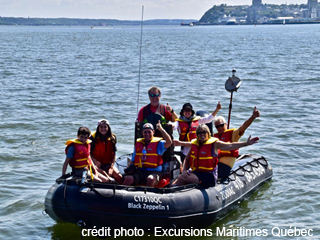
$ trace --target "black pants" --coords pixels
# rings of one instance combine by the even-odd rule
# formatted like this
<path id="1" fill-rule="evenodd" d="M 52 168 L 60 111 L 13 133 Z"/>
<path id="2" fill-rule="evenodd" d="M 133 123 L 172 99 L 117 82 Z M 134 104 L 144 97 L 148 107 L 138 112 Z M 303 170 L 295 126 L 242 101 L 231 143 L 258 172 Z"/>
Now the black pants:
<path id="1" fill-rule="evenodd" d="M 227 178 L 230 174 L 232 168 L 229 166 L 225 164 L 218 162 L 218 178 L 221 179 Z"/>

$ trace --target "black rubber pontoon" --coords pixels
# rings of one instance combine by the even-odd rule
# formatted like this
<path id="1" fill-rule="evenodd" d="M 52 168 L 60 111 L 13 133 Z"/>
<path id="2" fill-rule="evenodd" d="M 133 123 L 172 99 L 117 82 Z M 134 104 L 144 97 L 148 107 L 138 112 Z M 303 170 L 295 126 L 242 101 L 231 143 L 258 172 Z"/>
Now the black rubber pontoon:
<path id="1" fill-rule="evenodd" d="M 191 185 L 166 188 L 132 187 L 102 183 L 81 183 L 81 179 L 57 179 L 56 183 L 50 188 L 45 198 L 45 210 L 51 218 L 57 221 L 67 222 L 76 224 L 80 222 L 85 223 L 86 227 L 109 227 L 114 229 L 121 228 L 132 229 L 136 227 L 148 231 L 153 231 L 155 227 L 187 229 L 192 228 L 204 228 L 209 226 L 239 205 L 241 201 L 247 198 L 263 184 L 272 178 L 272 169 L 266 158 L 249 155 L 242 155 L 235 165 L 228 179 L 222 183 L 218 184 L 214 187 L 206 188 L 202 188 L 197 185 Z"/>

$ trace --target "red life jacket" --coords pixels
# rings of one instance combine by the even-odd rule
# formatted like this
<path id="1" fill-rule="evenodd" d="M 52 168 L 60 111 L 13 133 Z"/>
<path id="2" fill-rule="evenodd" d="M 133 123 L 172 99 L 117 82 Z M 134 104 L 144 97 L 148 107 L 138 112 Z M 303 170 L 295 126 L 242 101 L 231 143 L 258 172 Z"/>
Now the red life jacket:
<path id="1" fill-rule="evenodd" d="M 151 104 L 146 105 L 143 109 L 143 119 L 145 120 L 150 114 L 154 114 L 151 110 Z M 159 112 L 155 111 L 158 113 L 162 115 L 163 116 L 165 116 L 165 105 L 161 104 L 160 104 L 159 108 Z"/>
<path id="2" fill-rule="evenodd" d="M 73 168 L 83 168 L 89 166 L 87 165 L 92 165 L 91 160 L 89 157 L 90 153 L 90 144 L 88 143 L 92 142 L 89 140 L 84 144 L 77 139 L 72 139 L 74 140 L 68 140 L 66 143 L 67 146 L 65 150 L 66 154 L 67 154 L 68 149 L 70 146 L 74 146 L 75 152 L 74 151 L 74 156 L 69 163 L 69 165 Z"/>
<path id="3" fill-rule="evenodd" d="M 161 124 L 163 125 L 168 123 L 171 119 L 171 116 L 170 119 L 168 119 L 166 117 L 170 118 L 169 117 L 169 115 L 166 116 L 166 106 L 160 103 L 155 112 L 152 112 L 151 109 L 151 104 L 147 104 L 149 105 L 144 106 L 142 110 L 142 122 L 145 123 L 151 123 L 153 126 L 155 130 L 155 132 L 154 136 L 157 137 L 162 137 L 162 135 L 158 129 L 157 131 L 156 125 L 160 119 Z"/>
<path id="4" fill-rule="evenodd" d="M 134 161 L 134 165 L 139 167 L 140 168 L 155 168 L 161 165 L 162 165 L 163 161 L 162 156 L 157 154 L 157 147 L 159 143 L 162 138 L 154 137 L 153 138 L 146 148 L 147 153 L 146 154 L 146 161 L 142 162 L 142 151 L 145 146 L 144 138 L 137 139 L 137 141 L 135 147 L 136 153 Z"/>
<path id="5" fill-rule="evenodd" d="M 151 109 L 151 104 L 147 104 L 143 109 L 143 123 L 151 123 L 155 126 L 158 122 L 159 119 L 163 125 L 164 124 L 168 122 L 167 121 L 165 118 L 165 111 L 166 113 L 165 107 L 166 109 L 165 105 L 162 104 L 161 103 L 156 111 L 157 112 L 152 112 Z"/>
<path id="6" fill-rule="evenodd" d="M 215 168 L 217 165 L 218 161 L 218 157 L 214 152 L 214 143 L 219 140 L 216 138 L 210 137 L 204 144 L 200 146 L 198 141 L 199 140 L 195 139 L 190 142 L 192 143 L 191 148 L 191 153 L 189 161 L 190 161 L 190 166 L 193 170 L 205 172 L 212 172 Z"/>
<path id="7" fill-rule="evenodd" d="M 180 119 L 177 119 L 177 121 L 179 121 L 180 130 L 181 132 L 179 138 L 180 141 L 186 141 L 190 142 L 192 140 L 196 138 L 196 128 L 198 127 L 199 123 L 199 121 L 200 117 L 198 116 L 194 118 L 193 118 L 189 126 L 189 123 Z M 189 132 L 188 130 L 189 128 Z"/>
<path id="8" fill-rule="evenodd" d="M 235 129 L 227 129 L 225 132 L 220 135 L 217 133 L 214 134 L 214 138 L 215 137 L 224 142 L 231 143 L 232 138 L 232 134 Z M 219 148 L 218 152 L 218 156 L 220 157 L 227 156 L 234 157 L 238 157 L 239 155 L 239 151 L 238 149 L 229 151 L 221 151 Z"/>
<path id="9" fill-rule="evenodd" d="M 96 132 L 95 132 L 91 135 L 94 142 L 94 147 L 95 148 L 91 149 L 91 155 L 103 165 L 111 163 L 113 161 L 115 154 L 115 150 L 114 152 L 115 147 L 110 138 L 107 139 L 106 142 L 101 140 L 99 137 L 97 140 L 96 136 Z"/>

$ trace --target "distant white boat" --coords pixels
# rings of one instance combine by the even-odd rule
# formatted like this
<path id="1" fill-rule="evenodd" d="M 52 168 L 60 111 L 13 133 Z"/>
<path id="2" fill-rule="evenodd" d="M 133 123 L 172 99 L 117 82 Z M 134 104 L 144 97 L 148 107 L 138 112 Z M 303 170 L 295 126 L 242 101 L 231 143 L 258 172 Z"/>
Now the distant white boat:
<path id="1" fill-rule="evenodd" d="M 181 25 L 182 26 L 188 26 L 193 27 L 194 26 L 193 22 L 188 23 L 184 23 L 182 20 Z"/>
<path id="2" fill-rule="evenodd" d="M 230 17 L 226 23 L 226 25 L 236 25 L 237 23 L 235 18 L 233 16 L 231 19 Z"/>

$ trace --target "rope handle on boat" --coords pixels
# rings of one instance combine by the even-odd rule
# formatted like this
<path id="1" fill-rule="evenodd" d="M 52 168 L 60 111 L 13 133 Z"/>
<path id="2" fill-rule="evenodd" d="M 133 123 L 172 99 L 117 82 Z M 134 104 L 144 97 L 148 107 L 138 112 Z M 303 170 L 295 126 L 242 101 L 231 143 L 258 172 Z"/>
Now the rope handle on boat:
<path id="1" fill-rule="evenodd" d="M 67 202 L 66 195 L 68 183 L 70 181 L 72 181 L 72 179 L 65 179 L 63 191 L 63 198 L 66 209 L 66 210 L 68 213 L 69 215 L 70 213 L 69 204 Z M 71 215 L 72 217 L 72 214 Z"/>
<path id="2" fill-rule="evenodd" d="M 262 156 L 258 159 L 257 160 L 260 164 L 266 168 L 268 167 L 268 163 L 266 159 Z M 263 160 L 264 163 L 262 163 Z"/>
<path id="3" fill-rule="evenodd" d="M 107 196 L 101 193 L 97 190 L 96 189 L 93 184 L 90 184 L 89 187 L 91 190 L 100 195 L 103 197 L 107 198 L 111 198 L 115 196 L 116 189 L 116 185 L 113 185 L 112 191 L 113 189 L 113 194 L 111 196 Z"/>
<path id="4" fill-rule="evenodd" d="M 268 167 L 268 164 L 266 159 L 262 156 L 258 158 L 254 158 L 251 162 L 247 162 L 245 165 L 241 166 L 235 171 L 231 171 L 231 174 L 226 178 L 222 181 L 217 181 L 221 184 L 225 184 L 226 185 L 230 183 L 231 181 L 235 181 L 236 180 L 236 176 L 242 177 L 245 176 L 245 172 L 253 172 L 253 168 L 259 168 L 259 164 L 266 168 Z M 234 179 L 230 178 L 231 175 L 235 176 Z M 250 166 L 250 170 L 246 169 L 247 166 Z M 241 171 L 242 169 L 243 174 L 240 174 L 239 171 Z M 256 165 L 255 165 L 252 163 L 260 163 Z"/>

